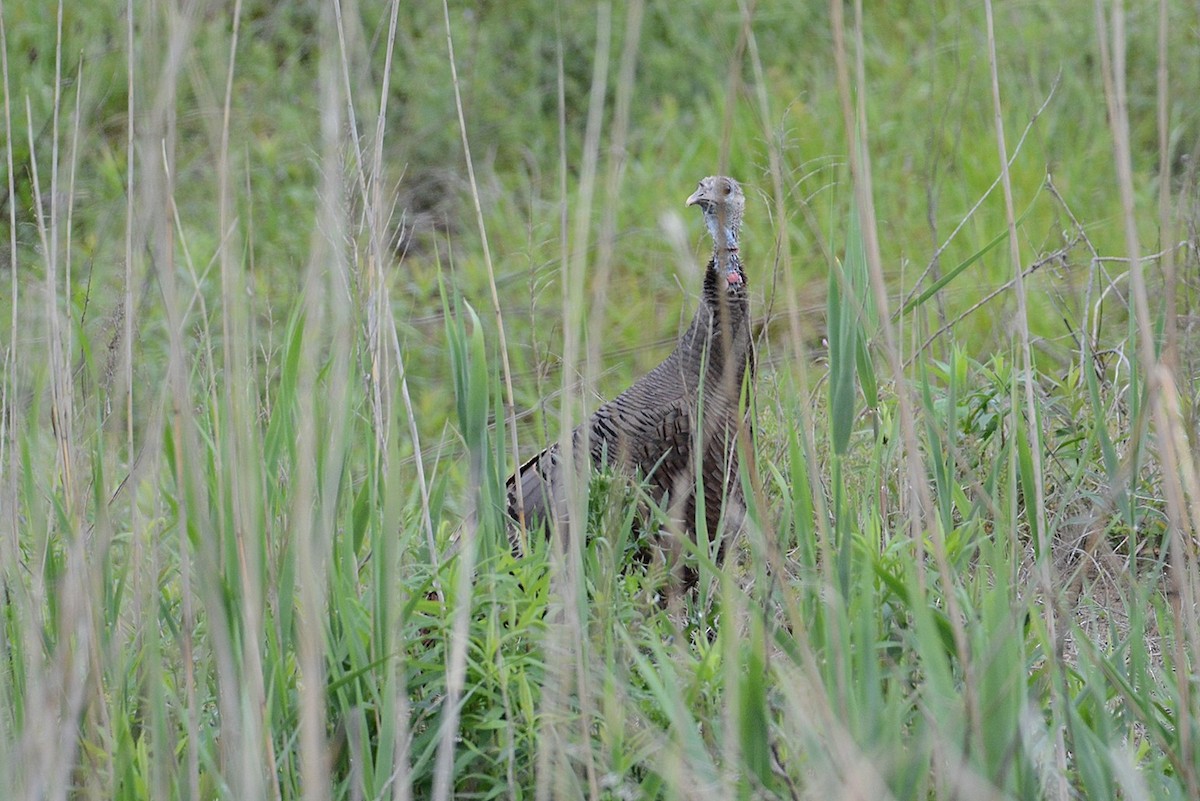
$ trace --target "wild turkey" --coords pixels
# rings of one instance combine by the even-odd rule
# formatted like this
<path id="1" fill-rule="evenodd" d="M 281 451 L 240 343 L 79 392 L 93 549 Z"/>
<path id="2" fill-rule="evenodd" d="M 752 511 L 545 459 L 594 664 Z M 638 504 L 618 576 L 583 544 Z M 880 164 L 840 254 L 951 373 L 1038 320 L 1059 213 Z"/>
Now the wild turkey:
<path id="1" fill-rule="evenodd" d="M 739 424 L 739 400 L 747 371 L 754 372 L 746 278 L 739 255 L 738 238 L 744 210 L 744 194 L 737 181 L 719 176 L 704 178 L 686 204 L 699 206 L 715 247 L 705 270 L 701 305 L 670 356 L 616 398 L 602 405 L 572 434 L 576 454 L 588 453 L 593 466 L 609 465 L 645 480 L 652 499 L 668 511 L 669 519 L 694 539 L 696 531 L 696 491 L 694 447 L 704 448 L 701 462 L 705 520 L 709 537 L 726 542 L 718 527 L 723 513 L 726 533 L 739 529 L 746 509 L 737 471 L 736 437 Z M 566 519 L 562 460 L 557 441 L 519 467 L 507 482 L 507 514 L 518 525 L 523 518 L 530 531 Z"/>

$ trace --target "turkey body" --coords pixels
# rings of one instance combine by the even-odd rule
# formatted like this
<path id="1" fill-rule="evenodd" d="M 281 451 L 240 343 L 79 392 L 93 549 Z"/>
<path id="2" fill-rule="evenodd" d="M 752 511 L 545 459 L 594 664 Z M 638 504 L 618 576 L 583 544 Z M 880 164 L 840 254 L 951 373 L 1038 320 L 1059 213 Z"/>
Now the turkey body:
<path id="1" fill-rule="evenodd" d="M 705 269 L 701 302 L 688 328 L 666 359 L 617 397 L 601 406 L 571 434 L 576 459 L 586 458 L 592 467 L 609 466 L 645 482 L 651 499 L 666 511 L 670 524 L 695 539 L 697 522 L 697 468 L 704 499 L 704 523 L 709 540 L 724 539 L 723 534 L 740 529 L 746 509 L 738 476 L 737 438 L 740 427 L 750 421 L 739 412 L 745 379 L 753 374 L 752 340 L 746 280 L 736 244 L 743 196 L 733 179 L 716 177 L 703 180 L 688 204 L 701 205 L 714 240 L 714 252 Z M 508 517 L 532 530 L 560 526 L 569 516 L 565 500 L 564 459 L 557 441 L 523 464 L 507 481 Z"/>

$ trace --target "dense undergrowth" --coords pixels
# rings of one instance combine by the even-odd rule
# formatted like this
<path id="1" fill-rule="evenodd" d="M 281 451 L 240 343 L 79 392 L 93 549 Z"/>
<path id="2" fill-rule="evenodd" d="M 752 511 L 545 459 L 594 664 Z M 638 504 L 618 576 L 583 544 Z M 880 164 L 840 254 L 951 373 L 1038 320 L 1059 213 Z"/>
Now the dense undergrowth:
<path id="1" fill-rule="evenodd" d="M 1195 9 L 1167 2 L 1162 40 L 1157 8 L 1035 2 L 997 10 L 995 38 L 975 5 L 903 3 L 865 10 L 858 97 L 838 85 L 836 20 L 825 7 L 716 3 L 689 15 L 666 3 L 487 4 L 447 10 L 459 83 L 452 78 L 442 6 L 242 3 L 233 10 L 174 4 L 124 8 L 3 2 L 6 163 L 0 415 L 0 795 L 7 798 L 1194 798 L 1200 795 L 1194 402 L 1194 111 Z M 499 500 L 512 465 L 664 356 L 695 304 L 700 230 L 681 205 L 697 178 L 720 170 L 743 179 L 750 195 L 744 251 L 757 321 L 756 423 L 743 476 L 751 521 L 717 566 L 714 545 L 682 546 L 700 582 L 680 598 L 635 485 L 608 474 L 586 483 L 587 538 L 531 542 L 525 558 L 513 558 Z M 1005 204 L 991 92 L 1000 91 L 1013 203 Z M 1161 159 L 1156 60 L 1170 53 L 1165 159 Z M 857 119 L 870 163 L 846 144 Z M 1127 86 L 1105 85 L 1123 54 Z M 1117 191 L 1128 155 L 1132 193 Z M 873 205 L 853 191 L 871 177 Z"/>

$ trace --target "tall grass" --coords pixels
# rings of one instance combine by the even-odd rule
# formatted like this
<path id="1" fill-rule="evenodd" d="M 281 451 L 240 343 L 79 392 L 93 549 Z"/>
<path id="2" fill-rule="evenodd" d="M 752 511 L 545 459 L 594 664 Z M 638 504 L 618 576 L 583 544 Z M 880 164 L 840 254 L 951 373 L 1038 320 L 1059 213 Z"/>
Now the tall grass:
<path id="1" fill-rule="evenodd" d="M 1056 6 L 959 8 L 927 26 L 930 63 L 960 65 L 952 76 L 913 73 L 948 111 L 936 121 L 889 95 L 923 9 L 883 12 L 831 1 L 827 16 L 753 2 L 683 21 L 653 3 L 558 5 L 549 17 L 514 3 L 511 20 L 443 4 L 265 6 L 247 1 L 210 14 L 188 3 L 89 11 L 59 3 L 51 23 L 22 3 L 0 4 L 10 286 L 0 403 L 0 795 L 7 798 L 1195 798 L 1200 791 L 1195 467 L 1191 311 L 1194 221 L 1177 133 L 1197 123 L 1179 104 L 1195 77 L 1171 71 L 1183 7 L 1094 7 L 1096 82 L 1068 73 L 1038 86 Z M 666 351 L 694 300 L 700 266 L 673 211 L 696 179 L 720 169 L 744 179 L 752 194 L 744 250 L 760 324 L 754 436 L 741 442 L 749 523 L 721 566 L 703 545 L 679 544 L 700 575 L 696 591 L 679 599 L 633 485 L 611 474 L 571 477 L 572 536 L 533 541 L 515 560 L 500 507 L 506 474 L 536 446 L 567 431 L 601 397 Z M 536 49 L 550 102 L 496 116 L 475 68 Z M 440 141 L 467 211 L 431 235 L 407 189 Z M 111 52 L 78 47 L 74 35 L 118 30 Z M 808 35 L 789 59 L 818 78 L 797 77 L 778 49 L 796 29 Z M 1068 118 L 1106 111 L 1107 125 L 1076 131 Z M 910 189 L 924 181 L 928 206 L 913 212 Z M 694 88 L 684 113 L 672 86 Z"/>

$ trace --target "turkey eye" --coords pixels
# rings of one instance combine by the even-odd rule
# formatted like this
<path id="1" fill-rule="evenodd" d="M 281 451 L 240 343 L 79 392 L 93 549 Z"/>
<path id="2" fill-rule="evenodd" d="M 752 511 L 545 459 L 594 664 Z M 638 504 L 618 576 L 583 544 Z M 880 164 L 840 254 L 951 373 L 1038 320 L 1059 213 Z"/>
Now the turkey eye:
<path id="1" fill-rule="evenodd" d="M 724 194 L 727 195 L 731 194 L 731 188 L 727 183 L 724 187 Z"/>

